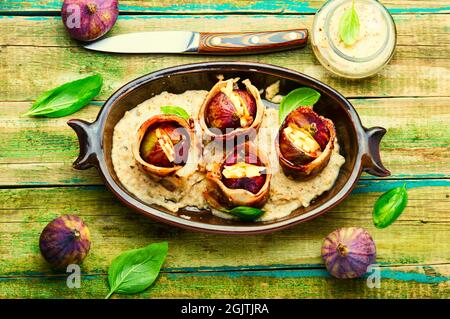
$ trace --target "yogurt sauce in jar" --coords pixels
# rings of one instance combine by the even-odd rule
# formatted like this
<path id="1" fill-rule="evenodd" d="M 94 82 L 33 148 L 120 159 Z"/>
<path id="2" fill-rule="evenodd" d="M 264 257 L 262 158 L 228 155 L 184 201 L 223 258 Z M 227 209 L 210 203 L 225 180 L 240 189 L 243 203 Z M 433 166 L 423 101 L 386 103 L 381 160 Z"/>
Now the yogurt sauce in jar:
<path id="1" fill-rule="evenodd" d="M 317 58 L 323 66 L 335 74 L 343 77 L 356 79 L 360 78 L 364 78 L 375 74 L 389 62 L 394 54 L 396 43 L 396 30 L 394 22 L 391 16 L 384 6 L 375 0 L 355 0 L 355 7 L 360 23 L 360 30 L 356 41 L 351 45 L 347 45 L 340 39 L 339 30 L 339 22 L 341 17 L 346 11 L 351 9 L 352 5 L 352 0 L 329 0 L 316 14 L 314 20 L 312 30 L 311 41 L 313 50 Z"/>

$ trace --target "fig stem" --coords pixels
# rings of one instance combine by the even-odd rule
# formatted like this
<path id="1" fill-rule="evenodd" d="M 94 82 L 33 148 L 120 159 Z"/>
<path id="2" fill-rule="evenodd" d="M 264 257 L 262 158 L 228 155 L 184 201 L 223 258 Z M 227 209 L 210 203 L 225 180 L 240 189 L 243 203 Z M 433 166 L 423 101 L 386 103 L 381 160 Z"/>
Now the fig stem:
<path id="1" fill-rule="evenodd" d="M 97 5 L 94 3 L 89 3 L 88 5 L 87 3 L 87 7 L 88 9 L 90 14 L 95 14 L 97 11 Z"/>
<path id="2" fill-rule="evenodd" d="M 76 228 L 74 231 L 73 229 L 73 235 L 75 238 L 79 238 L 81 234 L 80 233 Z"/>
<path id="3" fill-rule="evenodd" d="M 337 247 L 338 254 L 339 253 L 342 257 L 346 257 L 348 254 L 348 250 L 347 246 L 341 243 L 339 243 Z"/>

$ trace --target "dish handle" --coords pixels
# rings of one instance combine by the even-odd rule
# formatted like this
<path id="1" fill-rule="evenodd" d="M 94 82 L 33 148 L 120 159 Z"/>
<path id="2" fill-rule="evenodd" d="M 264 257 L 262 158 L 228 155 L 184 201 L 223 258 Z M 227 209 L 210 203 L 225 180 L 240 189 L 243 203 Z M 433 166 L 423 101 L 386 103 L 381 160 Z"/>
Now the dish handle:
<path id="1" fill-rule="evenodd" d="M 379 127 L 373 127 L 371 128 L 364 128 L 365 136 L 365 149 L 363 153 L 362 158 L 363 171 L 375 176 L 384 177 L 388 176 L 392 173 L 384 167 L 381 161 L 380 152 L 380 144 L 382 137 L 386 134 L 386 129 Z"/>
<path id="2" fill-rule="evenodd" d="M 79 143 L 80 151 L 78 158 L 73 162 L 73 168 L 80 170 L 84 170 L 93 167 L 98 167 L 97 150 L 99 150 L 99 146 L 97 140 L 97 134 L 98 136 L 97 127 L 98 127 L 97 122 L 91 123 L 83 120 L 75 119 L 71 119 L 66 123 L 76 132 L 78 139 Z"/>

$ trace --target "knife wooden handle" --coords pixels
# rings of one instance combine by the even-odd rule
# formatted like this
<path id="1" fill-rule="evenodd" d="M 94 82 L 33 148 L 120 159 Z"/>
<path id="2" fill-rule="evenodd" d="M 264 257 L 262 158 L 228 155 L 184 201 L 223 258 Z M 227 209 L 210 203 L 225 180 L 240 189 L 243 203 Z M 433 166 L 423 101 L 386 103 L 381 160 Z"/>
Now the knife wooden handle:
<path id="1" fill-rule="evenodd" d="M 303 47 L 307 44 L 308 33 L 307 29 L 292 29 L 294 30 L 270 31 L 264 32 L 208 33 L 200 33 L 200 41 L 198 53 L 205 54 L 217 54 L 221 55 L 236 54 L 250 54 L 272 52 Z"/>

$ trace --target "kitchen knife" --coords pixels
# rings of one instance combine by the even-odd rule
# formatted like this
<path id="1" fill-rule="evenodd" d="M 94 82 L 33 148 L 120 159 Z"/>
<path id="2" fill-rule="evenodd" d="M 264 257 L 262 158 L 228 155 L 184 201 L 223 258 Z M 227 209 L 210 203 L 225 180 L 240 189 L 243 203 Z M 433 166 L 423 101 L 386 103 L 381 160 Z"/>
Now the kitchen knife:
<path id="1" fill-rule="evenodd" d="M 207 33 L 200 32 L 180 31 L 158 31 L 131 33 L 105 38 L 84 46 L 88 49 L 98 51 L 116 53 L 178 53 L 201 54 L 227 55 L 232 54 L 251 54 L 271 52 L 297 48 L 305 46 L 307 41 L 308 33 L 307 29 L 294 29 L 292 30 L 253 32 Z"/>

